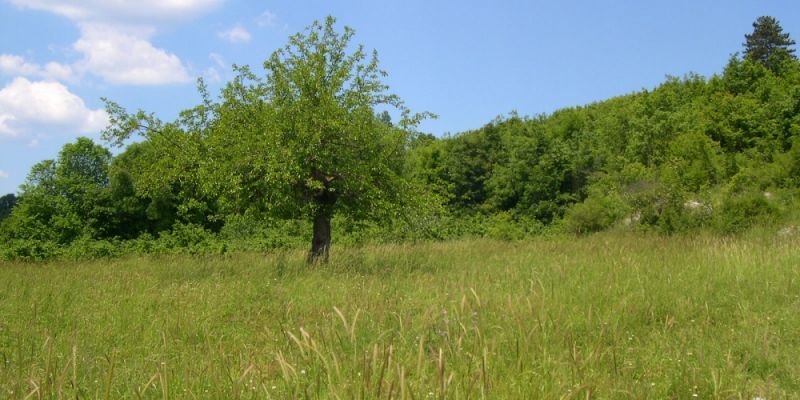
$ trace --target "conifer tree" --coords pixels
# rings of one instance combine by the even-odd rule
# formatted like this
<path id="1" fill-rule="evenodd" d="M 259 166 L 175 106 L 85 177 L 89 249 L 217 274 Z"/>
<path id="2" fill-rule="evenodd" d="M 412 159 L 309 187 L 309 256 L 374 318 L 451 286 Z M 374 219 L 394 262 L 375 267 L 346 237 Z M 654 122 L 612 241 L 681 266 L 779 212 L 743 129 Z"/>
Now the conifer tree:
<path id="1" fill-rule="evenodd" d="M 743 44 L 745 48 L 744 54 L 747 59 L 758 62 L 774 72 L 786 58 L 795 58 L 795 49 L 791 48 L 796 42 L 790 38 L 789 33 L 784 33 L 782 28 L 779 23 L 774 17 L 768 16 L 760 16 L 753 24 L 753 33 L 744 35 L 747 41 Z"/>

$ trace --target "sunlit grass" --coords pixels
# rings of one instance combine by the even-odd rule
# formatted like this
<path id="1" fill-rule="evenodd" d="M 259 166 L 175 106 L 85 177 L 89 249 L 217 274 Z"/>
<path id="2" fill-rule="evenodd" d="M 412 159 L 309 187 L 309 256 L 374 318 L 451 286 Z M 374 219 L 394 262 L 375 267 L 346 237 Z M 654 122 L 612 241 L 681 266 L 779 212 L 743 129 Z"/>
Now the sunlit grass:
<path id="1" fill-rule="evenodd" d="M 542 239 L 513 243 L 484 240 L 334 249 L 330 265 L 307 267 L 304 252 L 196 257 L 133 258 L 82 263 L 0 264 L 0 398 L 344 398 L 745 398 L 800 398 L 800 254 L 795 237 L 737 239 L 652 237 L 610 234 L 578 239 Z"/>

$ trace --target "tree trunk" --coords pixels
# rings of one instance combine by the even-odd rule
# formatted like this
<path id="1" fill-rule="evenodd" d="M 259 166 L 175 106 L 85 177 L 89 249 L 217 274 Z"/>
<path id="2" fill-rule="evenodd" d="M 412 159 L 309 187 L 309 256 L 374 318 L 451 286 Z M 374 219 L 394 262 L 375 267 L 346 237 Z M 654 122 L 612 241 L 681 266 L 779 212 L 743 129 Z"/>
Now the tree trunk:
<path id="1" fill-rule="evenodd" d="M 329 257 L 329 251 L 331 243 L 331 225 L 332 213 L 329 207 L 322 207 L 314 214 L 313 229 L 313 236 L 311 249 L 308 255 L 308 263 L 327 262 Z"/>

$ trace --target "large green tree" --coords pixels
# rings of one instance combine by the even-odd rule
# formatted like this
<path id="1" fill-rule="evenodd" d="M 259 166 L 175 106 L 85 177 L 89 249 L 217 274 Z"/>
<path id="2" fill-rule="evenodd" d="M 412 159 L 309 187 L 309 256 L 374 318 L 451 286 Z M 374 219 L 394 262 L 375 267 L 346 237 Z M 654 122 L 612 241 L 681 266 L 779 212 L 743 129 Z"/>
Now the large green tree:
<path id="1" fill-rule="evenodd" d="M 75 142 L 64 145 L 57 159 L 42 161 L 33 167 L 21 189 L 20 198 L 8 221 L 8 228 L 12 237 L 18 238 L 67 243 L 81 236 L 86 236 L 95 238 L 107 236 L 112 226 L 109 222 L 113 212 L 107 190 L 109 184 L 108 169 L 111 158 L 111 152 L 87 138 L 78 138 Z"/>
<path id="2" fill-rule="evenodd" d="M 223 89 L 219 102 L 212 102 L 201 82 L 202 104 L 183 113 L 177 122 L 164 124 L 144 112 L 130 115 L 114 103 L 108 103 L 112 124 L 105 132 L 105 138 L 120 142 L 138 131 L 151 141 L 158 141 L 163 151 L 176 159 L 172 164 L 182 166 L 179 172 L 191 180 L 195 175 L 206 192 L 218 194 L 228 211 L 258 210 L 277 217 L 309 219 L 314 225 L 309 261 L 327 260 L 331 241 L 331 219 L 338 212 L 357 219 L 365 218 L 396 219 L 413 188 L 403 172 L 405 152 L 413 129 L 421 119 L 431 114 L 411 114 L 398 96 L 388 93 L 388 86 L 382 82 L 387 73 L 380 69 L 376 51 L 369 55 L 362 46 L 351 46 L 354 30 L 346 26 L 341 33 L 335 29 L 335 18 L 329 17 L 322 23 L 316 21 L 303 32 L 290 36 L 288 45 L 276 51 L 264 62 L 265 76 L 258 76 L 247 67 L 237 67 L 237 76 Z M 397 126 L 391 126 L 382 110 L 394 107 L 402 116 Z"/>
<path id="3" fill-rule="evenodd" d="M 746 58 L 760 63 L 769 69 L 775 71 L 778 66 L 785 60 L 789 58 L 794 58 L 794 49 L 789 46 L 795 45 L 795 41 L 790 38 L 789 33 L 784 33 L 782 28 L 779 23 L 774 17 L 768 16 L 760 16 L 753 24 L 753 33 L 745 35 L 746 40 L 744 44 L 745 49 L 744 53 Z"/>

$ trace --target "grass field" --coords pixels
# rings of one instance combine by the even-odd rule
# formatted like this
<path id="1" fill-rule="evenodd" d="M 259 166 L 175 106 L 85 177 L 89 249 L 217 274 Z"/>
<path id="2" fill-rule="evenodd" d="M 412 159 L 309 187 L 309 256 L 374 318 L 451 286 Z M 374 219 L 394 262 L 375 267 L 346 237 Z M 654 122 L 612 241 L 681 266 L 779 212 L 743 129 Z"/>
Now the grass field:
<path id="1" fill-rule="evenodd" d="M 0 264 L 0 398 L 342 398 L 394 398 L 417 399 L 459 398 L 582 399 L 592 398 L 769 399 L 800 398 L 800 254 L 796 237 L 743 239 L 664 237 L 611 234 L 582 238 L 539 239 L 525 242 L 472 241 L 334 249 L 330 265 L 311 267 L 304 265 L 304 252 L 193 257 L 134 258 L 80 263 Z"/>

